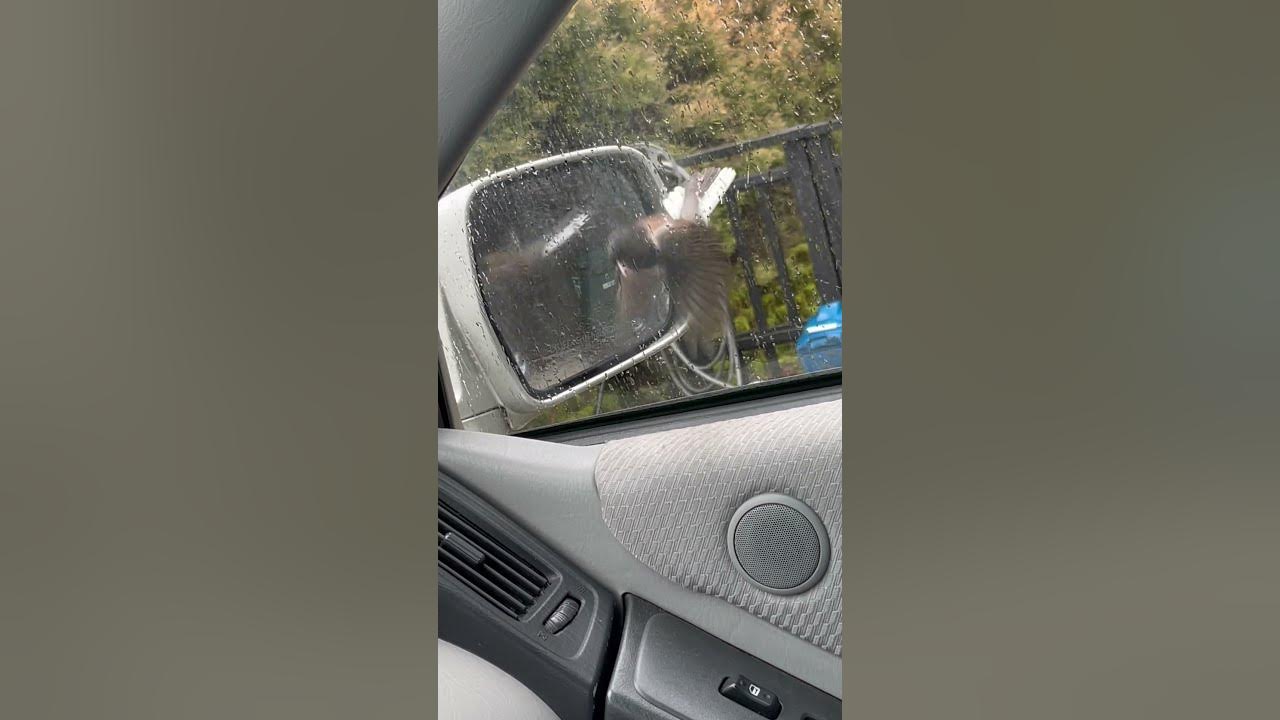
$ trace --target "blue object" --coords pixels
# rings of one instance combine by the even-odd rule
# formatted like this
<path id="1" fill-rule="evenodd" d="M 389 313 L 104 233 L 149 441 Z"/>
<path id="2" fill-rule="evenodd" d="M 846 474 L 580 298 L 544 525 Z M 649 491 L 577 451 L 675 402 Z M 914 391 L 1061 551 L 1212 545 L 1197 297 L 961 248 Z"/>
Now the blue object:
<path id="1" fill-rule="evenodd" d="M 798 357 L 806 373 L 841 367 L 842 339 L 842 301 L 837 301 L 819 307 L 817 313 L 805 324 L 797 341 L 796 346 Z"/>

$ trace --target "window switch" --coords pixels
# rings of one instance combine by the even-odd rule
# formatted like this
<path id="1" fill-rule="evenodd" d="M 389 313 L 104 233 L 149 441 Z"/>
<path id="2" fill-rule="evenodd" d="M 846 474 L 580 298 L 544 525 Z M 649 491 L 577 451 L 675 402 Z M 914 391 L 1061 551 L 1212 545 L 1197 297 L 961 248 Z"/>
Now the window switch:
<path id="1" fill-rule="evenodd" d="M 740 674 L 736 679 L 732 678 L 725 678 L 720 687 L 720 693 L 727 698 L 766 718 L 773 720 L 777 718 L 781 711 L 781 704 L 776 695 L 762 688 Z"/>

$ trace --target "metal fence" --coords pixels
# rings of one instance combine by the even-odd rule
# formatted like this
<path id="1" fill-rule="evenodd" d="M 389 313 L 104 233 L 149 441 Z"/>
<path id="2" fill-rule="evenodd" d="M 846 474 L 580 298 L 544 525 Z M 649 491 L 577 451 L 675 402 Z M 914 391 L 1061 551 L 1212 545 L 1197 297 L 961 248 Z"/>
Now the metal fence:
<path id="1" fill-rule="evenodd" d="M 736 337 L 740 353 L 762 350 L 771 375 L 781 375 L 776 347 L 797 342 L 807 318 L 800 317 L 769 188 L 782 184 L 789 185 L 806 238 L 820 305 L 842 299 L 841 191 L 840 158 L 835 152 L 832 133 L 842 127 L 841 119 L 821 123 L 799 126 L 753 140 L 707 149 L 676 161 L 687 168 L 742 155 L 765 147 L 782 146 L 785 158 L 784 164 L 735 179 L 723 199 L 735 241 L 733 259 L 742 272 L 754 318 L 754 329 Z M 766 316 L 763 291 L 757 281 L 752 257 L 762 256 L 774 265 L 787 313 L 787 323 L 770 326 Z M 752 253 L 753 244 L 744 222 L 744 197 L 754 196 L 761 232 L 758 241 L 764 253 Z"/>

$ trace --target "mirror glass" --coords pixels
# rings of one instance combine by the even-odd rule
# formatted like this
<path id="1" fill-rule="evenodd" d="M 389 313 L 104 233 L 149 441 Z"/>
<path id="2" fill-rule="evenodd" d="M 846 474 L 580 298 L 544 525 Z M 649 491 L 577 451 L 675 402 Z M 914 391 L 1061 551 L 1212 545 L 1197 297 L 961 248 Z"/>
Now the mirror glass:
<path id="1" fill-rule="evenodd" d="M 481 297 L 493 328 L 526 388 L 536 396 L 550 396 L 629 358 L 660 337 L 670 323 L 673 309 L 666 288 L 658 282 L 642 301 L 619 302 L 616 266 L 608 258 L 607 238 L 613 230 L 661 211 L 661 190 L 641 158 L 621 151 L 590 155 L 506 176 L 477 188 L 468 205 L 468 229 Z"/>

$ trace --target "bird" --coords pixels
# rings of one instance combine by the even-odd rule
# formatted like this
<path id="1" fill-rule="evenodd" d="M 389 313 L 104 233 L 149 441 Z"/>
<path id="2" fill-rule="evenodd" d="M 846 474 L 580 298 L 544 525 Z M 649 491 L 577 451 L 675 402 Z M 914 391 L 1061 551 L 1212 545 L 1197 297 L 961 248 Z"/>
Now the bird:
<path id="1" fill-rule="evenodd" d="M 679 343 L 693 362 L 705 365 L 714 358 L 718 340 L 724 336 L 728 319 L 728 289 L 731 267 L 721 239 L 714 229 L 682 212 L 679 218 L 663 213 L 646 216 L 613 231 L 607 239 L 609 256 L 617 268 L 619 325 L 643 314 L 663 290 L 668 294 L 679 319 L 687 320 L 688 326 Z"/>
<path id="2" fill-rule="evenodd" d="M 516 363 L 557 356 L 574 349 L 587 366 L 609 355 L 650 342 L 672 305 L 677 319 L 689 322 L 678 343 L 691 360 L 705 366 L 713 361 L 728 323 L 728 284 L 732 270 L 720 236 L 705 223 L 710 204 L 706 197 L 724 191 L 732 177 L 732 170 L 723 170 L 693 174 L 669 199 L 673 204 L 639 218 L 620 204 L 571 209 L 541 234 L 526 238 L 522 223 L 507 224 L 504 243 L 492 238 L 477 259 L 481 289 L 491 319 Z M 612 339 L 599 334 L 594 313 L 584 308 L 604 299 L 594 293 L 614 286 Z M 607 256 L 602 267 L 615 269 L 612 283 L 593 275 L 599 239 L 603 234 Z"/>

